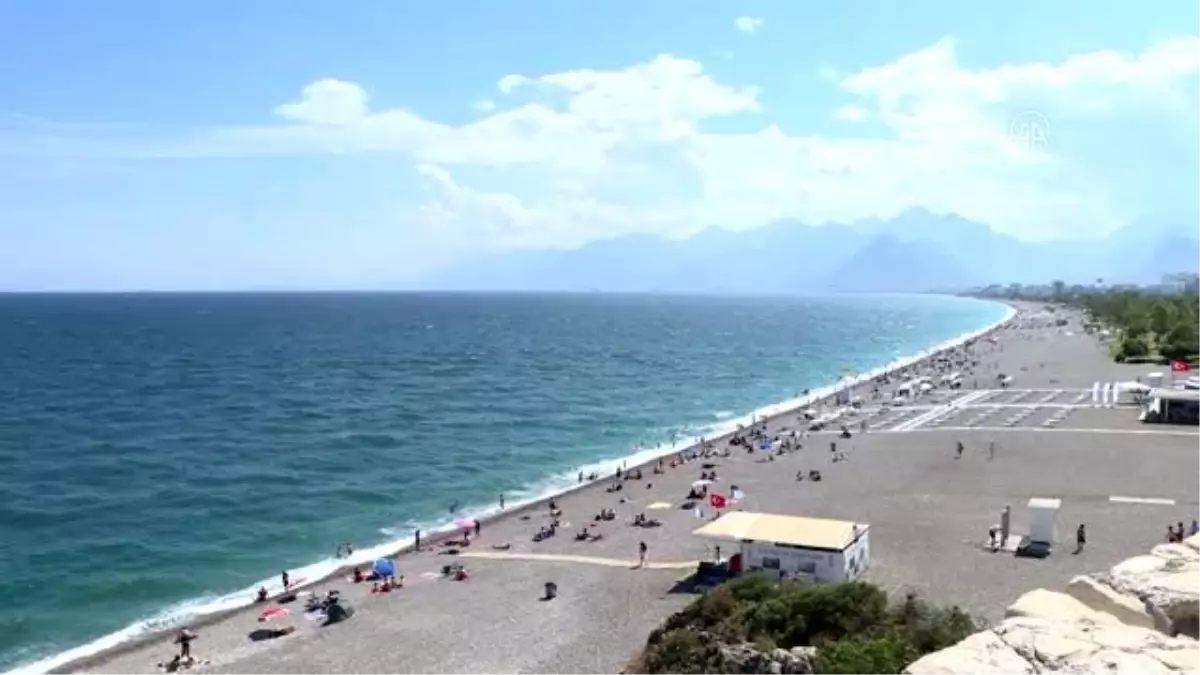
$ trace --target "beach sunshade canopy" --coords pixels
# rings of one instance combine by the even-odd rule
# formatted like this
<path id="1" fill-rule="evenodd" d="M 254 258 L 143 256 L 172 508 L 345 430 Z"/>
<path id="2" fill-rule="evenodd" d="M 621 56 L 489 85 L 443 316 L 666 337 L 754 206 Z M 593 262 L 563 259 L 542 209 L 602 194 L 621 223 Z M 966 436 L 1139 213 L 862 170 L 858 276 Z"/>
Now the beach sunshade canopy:
<path id="1" fill-rule="evenodd" d="M 1118 385 L 1118 388 L 1125 391 L 1134 392 L 1148 392 L 1152 389 L 1147 385 L 1133 381 L 1126 382 L 1123 382 Z"/>
<path id="2" fill-rule="evenodd" d="M 472 518 L 464 518 L 456 521 L 456 525 L 460 528 L 465 529 L 473 529 L 475 526 L 477 521 Z"/>
<path id="3" fill-rule="evenodd" d="M 653 510 L 662 510 L 671 508 L 671 504 L 666 502 L 655 502 L 648 505 L 647 508 Z"/>
<path id="4" fill-rule="evenodd" d="M 388 559 L 381 558 L 381 559 L 376 560 L 373 566 L 373 570 L 379 577 L 388 577 L 395 576 L 396 572 L 395 563 Z"/>
<path id="5" fill-rule="evenodd" d="M 713 481 L 705 479 L 700 479 L 702 480 L 697 480 L 692 483 L 692 487 L 704 487 L 712 484 Z"/>

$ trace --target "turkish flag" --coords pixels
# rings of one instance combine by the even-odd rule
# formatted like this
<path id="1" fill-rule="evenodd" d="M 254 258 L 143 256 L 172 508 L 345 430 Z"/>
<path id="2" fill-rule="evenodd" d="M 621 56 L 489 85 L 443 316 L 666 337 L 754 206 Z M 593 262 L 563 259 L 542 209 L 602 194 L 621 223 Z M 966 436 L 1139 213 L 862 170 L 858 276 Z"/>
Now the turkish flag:
<path id="1" fill-rule="evenodd" d="M 713 508 L 718 509 L 724 509 L 727 505 L 727 501 L 726 497 L 718 493 L 712 493 L 710 496 L 710 503 Z"/>
<path id="2" fill-rule="evenodd" d="M 1173 372 L 1189 372 L 1191 368 L 1189 362 L 1182 360 L 1173 360 L 1170 365 Z"/>

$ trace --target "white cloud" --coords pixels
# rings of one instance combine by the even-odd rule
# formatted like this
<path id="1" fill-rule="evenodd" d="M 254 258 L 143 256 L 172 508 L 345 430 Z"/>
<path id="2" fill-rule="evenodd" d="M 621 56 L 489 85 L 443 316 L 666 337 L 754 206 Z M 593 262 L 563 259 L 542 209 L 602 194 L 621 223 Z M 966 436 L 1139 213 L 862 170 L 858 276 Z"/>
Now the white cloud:
<path id="1" fill-rule="evenodd" d="M 749 34 L 754 34 L 764 25 L 764 21 L 761 17 L 741 16 L 735 19 L 734 24 L 737 30 Z"/>
<path id="2" fill-rule="evenodd" d="M 367 115 L 368 96 L 364 89 L 355 83 L 326 78 L 312 83 L 303 89 L 299 100 L 278 106 L 274 112 L 281 117 L 296 122 L 324 126 L 347 126 L 363 121 Z"/>
<path id="3" fill-rule="evenodd" d="M 1074 156 L 1058 141 L 1072 125 L 1150 111 L 1193 127 L 1197 116 L 1196 77 L 1200 69 L 1200 37 L 1166 39 L 1137 54 L 1102 52 L 1076 55 L 1057 63 L 1026 63 L 974 68 L 960 64 L 954 41 L 948 38 L 889 63 L 844 74 L 825 66 L 817 81 L 839 100 L 825 115 L 858 124 L 838 125 L 840 136 L 786 132 L 769 121 L 756 87 L 716 81 L 698 61 L 666 54 L 623 69 L 504 75 L 495 84 L 501 95 L 528 94 L 518 105 L 504 105 L 465 125 L 446 124 L 401 108 L 372 110 L 362 85 L 326 78 L 304 88 L 297 99 L 275 108 L 279 124 L 224 128 L 168 143 L 140 144 L 132 154 L 153 157 L 288 155 L 382 151 L 410 155 L 428 186 L 427 202 L 413 207 L 416 218 L 433 230 L 497 246 L 571 245 L 635 230 L 681 235 L 712 223 L 748 229 L 782 217 L 818 222 L 888 216 L 914 205 L 955 212 L 1027 237 L 1063 236 L 1113 228 L 1136 216 L 1140 207 L 1117 198 L 1116 176 Z M 706 122 L 735 115 L 761 124 L 756 132 L 712 132 Z M 483 181 L 480 172 L 497 171 L 505 177 L 504 185 Z M 1039 120 L 1054 124 L 1053 133 L 1036 133 Z"/>
<path id="4" fill-rule="evenodd" d="M 477 112 L 486 113 L 490 113 L 496 110 L 497 106 L 494 101 L 485 99 L 477 101 L 473 106 Z"/>
<path id="5" fill-rule="evenodd" d="M 833 118 L 837 120 L 851 122 L 861 122 L 865 121 L 869 118 L 870 114 L 866 109 L 861 106 L 852 104 L 842 106 L 836 109 L 833 113 Z"/>

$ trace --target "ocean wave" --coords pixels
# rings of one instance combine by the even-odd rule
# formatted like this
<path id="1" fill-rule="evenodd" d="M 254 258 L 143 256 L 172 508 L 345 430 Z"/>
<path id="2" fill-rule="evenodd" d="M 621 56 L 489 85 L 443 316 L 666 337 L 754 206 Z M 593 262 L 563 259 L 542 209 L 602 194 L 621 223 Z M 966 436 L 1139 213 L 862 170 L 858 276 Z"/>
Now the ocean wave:
<path id="1" fill-rule="evenodd" d="M 805 406 L 884 374 L 905 368 L 935 353 L 959 346 L 1008 322 L 1016 315 L 1016 310 L 1009 305 L 1004 317 L 982 328 L 942 342 L 928 349 L 898 358 L 881 366 L 812 390 L 808 394 L 761 407 L 740 415 L 727 410 L 713 413 L 720 421 L 691 428 L 690 433 L 671 442 L 636 449 L 628 454 L 600 459 L 552 475 L 510 495 L 506 510 L 512 510 L 562 494 L 578 486 L 578 473 L 606 475 L 623 466 L 635 466 L 673 455 L 697 443 L 702 438 L 718 437 L 758 419 Z M 230 593 L 206 595 L 167 607 L 151 616 L 86 644 L 8 671 L 12 674 L 31 675 L 43 673 L 114 648 L 153 633 L 173 628 L 217 614 L 226 613 L 253 604 L 258 587 L 264 586 L 273 594 L 282 591 L 279 577 L 272 576 Z M 464 507 L 450 519 L 405 522 L 398 527 L 380 528 L 379 532 L 388 539 L 378 544 L 356 550 L 350 558 L 327 558 L 289 571 L 293 583 L 303 587 L 328 579 L 350 565 L 367 564 L 379 558 L 393 555 L 414 544 L 412 535 L 396 537 L 397 532 L 420 529 L 426 538 L 456 530 L 454 520 L 466 517 L 483 519 L 500 513 L 498 504 Z M 365 441 L 383 443 L 388 439 L 379 436 Z"/>

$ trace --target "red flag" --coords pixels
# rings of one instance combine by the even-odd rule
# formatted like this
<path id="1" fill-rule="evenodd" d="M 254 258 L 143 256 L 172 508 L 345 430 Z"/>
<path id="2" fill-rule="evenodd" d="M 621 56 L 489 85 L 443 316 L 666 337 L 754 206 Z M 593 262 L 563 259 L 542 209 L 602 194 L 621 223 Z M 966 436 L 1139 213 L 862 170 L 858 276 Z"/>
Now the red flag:
<path id="1" fill-rule="evenodd" d="M 713 508 L 718 509 L 722 509 L 726 507 L 727 503 L 726 497 L 718 493 L 713 492 L 710 496 L 710 503 Z"/>
<path id="2" fill-rule="evenodd" d="M 1189 372 L 1191 368 L 1189 362 L 1182 360 L 1173 360 L 1170 365 L 1173 372 Z"/>

